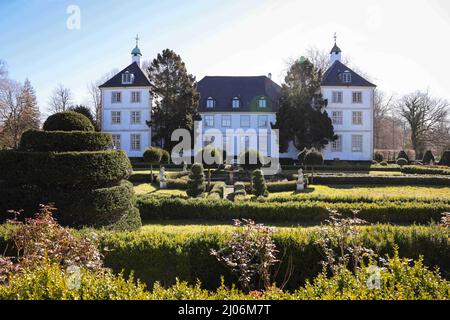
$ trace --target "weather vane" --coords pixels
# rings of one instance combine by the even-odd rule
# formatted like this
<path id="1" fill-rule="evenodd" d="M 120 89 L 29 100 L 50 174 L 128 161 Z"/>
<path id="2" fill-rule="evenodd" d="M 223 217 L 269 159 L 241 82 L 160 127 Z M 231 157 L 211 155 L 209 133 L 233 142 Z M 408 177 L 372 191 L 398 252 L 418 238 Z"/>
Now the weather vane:
<path id="1" fill-rule="evenodd" d="M 334 36 L 334 41 L 336 45 L 337 38 L 337 34 L 335 31 Z"/>
<path id="2" fill-rule="evenodd" d="M 137 34 L 135 39 L 136 41 L 136 48 L 138 45 L 139 38 Z"/>

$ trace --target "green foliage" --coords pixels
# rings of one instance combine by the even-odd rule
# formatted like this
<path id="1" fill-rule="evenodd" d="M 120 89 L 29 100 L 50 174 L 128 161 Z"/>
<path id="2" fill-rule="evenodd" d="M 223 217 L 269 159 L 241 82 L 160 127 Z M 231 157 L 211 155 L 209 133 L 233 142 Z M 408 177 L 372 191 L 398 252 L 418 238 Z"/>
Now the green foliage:
<path id="1" fill-rule="evenodd" d="M 404 158 L 398 158 L 396 162 L 401 168 L 406 165 L 408 164 L 408 160 Z"/>
<path id="2" fill-rule="evenodd" d="M 442 155 L 439 162 L 439 165 L 448 166 L 450 166 L 450 150 L 445 150 Z"/>
<path id="3" fill-rule="evenodd" d="M 424 155 L 422 161 L 423 164 L 427 164 L 428 166 L 432 161 L 433 163 L 435 162 L 435 158 L 431 150 L 427 150 Z"/>
<path id="4" fill-rule="evenodd" d="M 166 150 L 162 149 L 161 152 L 161 163 L 164 164 L 169 164 L 170 162 L 170 153 Z"/>
<path id="5" fill-rule="evenodd" d="M 384 157 L 382 153 L 380 152 L 375 152 L 374 156 L 374 160 L 377 162 L 382 162 L 384 159 Z"/>
<path id="6" fill-rule="evenodd" d="M 66 111 L 51 115 L 44 123 L 43 128 L 46 131 L 94 131 L 94 127 L 90 120 L 85 116 L 77 112 L 71 111 Z"/>
<path id="7" fill-rule="evenodd" d="M 385 161 L 380 162 L 380 165 L 383 166 L 387 167 L 388 165 L 389 164 Z"/>
<path id="8" fill-rule="evenodd" d="M 267 197 L 269 193 L 268 192 L 264 176 L 262 171 L 260 170 L 254 170 L 252 173 L 253 190 L 252 191 L 253 194 L 258 197 L 259 196 Z"/>
<path id="9" fill-rule="evenodd" d="M 304 159 L 304 163 L 309 166 L 314 166 L 312 167 L 319 165 L 323 165 L 323 157 L 322 153 L 314 149 L 310 149 L 306 154 Z"/>
<path id="10" fill-rule="evenodd" d="M 303 150 L 298 153 L 298 160 L 300 164 L 304 164 L 305 157 L 308 152 L 308 149 L 304 148 L 303 149 Z"/>
<path id="11" fill-rule="evenodd" d="M 401 169 L 403 173 L 408 174 L 414 174 L 433 175 L 450 175 L 450 169 L 446 168 L 447 167 L 429 166 L 405 166 Z"/>
<path id="12" fill-rule="evenodd" d="M 0 178 L 8 181 L 12 184 L 16 184 L 37 185 L 56 188 L 57 187 L 79 189 L 95 188 L 113 186 L 129 176 L 132 170 L 131 165 L 124 151 L 111 151 L 79 152 L 63 152 L 59 153 L 8 151 L 0 151 Z"/>
<path id="13" fill-rule="evenodd" d="M 189 179 L 187 183 L 187 194 L 189 197 L 193 197 L 195 198 L 201 196 L 205 191 L 205 182 L 203 166 L 200 164 L 196 163 L 192 165 L 191 170 L 191 174 L 189 175 Z"/>
<path id="14" fill-rule="evenodd" d="M 161 163 L 162 153 L 163 150 L 159 148 L 155 147 L 150 147 L 152 148 L 148 148 L 145 150 L 143 155 L 144 161 L 151 165 L 157 165 Z"/>
<path id="15" fill-rule="evenodd" d="M 110 149 L 112 146 L 112 136 L 108 133 L 77 131 L 73 131 L 69 132 L 65 131 L 47 131 L 29 130 L 23 133 L 19 147 L 20 150 L 25 151 L 42 151 L 40 152 L 57 151 L 61 152 L 70 151 L 98 151 Z"/>
<path id="16" fill-rule="evenodd" d="M 262 154 L 258 151 L 253 149 L 250 149 L 240 154 L 239 159 L 239 163 L 240 165 L 244 170 L 251 171 L 259 169 L 263 166 L 264 162 L 264 158 Z"/>
<path id="17" fill-rule="evenodd" d="M 404 150 L 402 150 L 398 153 L 397 158 L 398 159 L 402 158 L 407 160 L 407 162 L 409 162 L 409 158 L 407 154 Z"/>
<path id="18" fill-rule="evenodd" d="M 208 197 L 212 197 L 218 199 L 219 199 L 223 198 L 224 190 L 225 186 L 226 186 L 225 182 L 219 181 L 214 184 L 209 193 Z"/>
<path id="19" fill-rule="evenodd" d="M 226 153 L 223 149 L 217 148 L 211 145 L 209 145 L 200 150 L 196 156 L 196 158 L 201 158 L 202 163 L 204 167 L 205 168 L 216 168 L 221 165 L 224 164 L 226 157 Z"/>
<path id="20" fill-rule="evenodd" d="M 241 201 L 231 202 L 226 200 L 204 199 L 188 199 L 169 197 L 159 197 L 148 195 L 138 196 L 137 204 L 143 220 L 178 219 L 229 221 L 233 219 L 244 218 L 262 222 L 306 222 L 310 223 L 323 221 L 328 218 L 328 209 L 337 210 L 345 216 L 353 216 L 353 210 L 360 210 L 359 217 L 373 223 L 383 222 L 398 223 L 428 223 L 432 221 L 438 221 L 442 212 L 450 211 L 450 204 L 444 201 L 426 202 L 419 202 L 415 201 L 403 202 L 387 201 L 383 200 L 371 202 L 329 202 L 317 200 L 273 202 L 263 201 Z"/>
<path id="21" fill-rule="evenodd" d="M 69 108 L 69 111 L 71 111 L 79 113 L 83 115 L 88 118 L 94 127 L 94 128 L 98 129 L 96 127 L 96 124 L 92 113 L 90 108 L 86 106 L 82 105 L 77 105 Z"/>

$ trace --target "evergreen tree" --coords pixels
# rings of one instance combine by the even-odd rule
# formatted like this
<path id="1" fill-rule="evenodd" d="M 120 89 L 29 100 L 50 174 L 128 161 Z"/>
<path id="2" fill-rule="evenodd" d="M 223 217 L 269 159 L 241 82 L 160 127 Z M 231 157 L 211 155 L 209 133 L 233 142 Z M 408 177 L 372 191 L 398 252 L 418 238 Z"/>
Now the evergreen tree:
<path id="1" fill-rule="evenodd" d="M 265 179 L 263 174 L 261 170 L 254 170 L 252 174 L 252 176 L 253 194 L 257 196 L 257 197 L 262 196 L 266 197 L 268 196 L 268 192 Z"/>
<path id="2" fill-rule="evenodd" d="M 147 73 L 150 81 L 155 104 L 152 111 L 152 120 L 149 124 L 152 128 L 152 138 L 166 150 L 171 150 L 176 143 L 171 141 L 171 135 L 173 131 L 179 128 L 184 128 L 194 133 L 194 121 L 199 119 L 198 108 L 199 95 L 196 89 L 196 84 L 195 77 L 187 72 L 185 65 L 180 56 L 171 50 L 165 49 L 162 53 L 158 54 L 147 69 Z"/>
<path id="3" fill-rule="evenodd" d="M 285 78 L 285 82 L 282 86 L 280 102 L 280 108 L 276 116 L 276 122 L 273 127 L 279 130 L 279 137 L 280 151 L 286 152 L 291 141 L 298 150 L 306 148 L 315 148 L 320 150 L 327 144 L 337 138 L 334 133 L 332 122 L 324 108 L 326 107 L 326 102 L 323 98 L 320 92 L 320 87 L 322 78 L 322 74 L 321 70 L 316 68 L 310 61 L 302 58 L 292 64 Z"/>
<path id="4" fill-rule="evenodd" d="M 205 191 L 205 182 L 203 166 L 198 163 L 196 163 L 191 166 L 191 173 L 189 176 L 188 184 L 187 189 L 187 195 L 190 197 L 198 197 L 204 193 Z"/>

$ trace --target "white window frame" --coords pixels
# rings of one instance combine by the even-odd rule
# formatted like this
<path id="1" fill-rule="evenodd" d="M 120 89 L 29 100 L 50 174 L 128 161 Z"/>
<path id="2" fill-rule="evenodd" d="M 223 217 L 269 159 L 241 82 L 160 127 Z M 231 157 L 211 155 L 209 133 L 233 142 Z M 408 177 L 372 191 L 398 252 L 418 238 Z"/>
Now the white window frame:
<path id="1" fill-rule="evenodd" d="M 214 127 L 214 121 L 215 119 L 214 115 L 206 115 L 204 116 L 205 120 L 204 125 L 206 127 Z"/>
<path id="2" fill-rule="evenodd" d="M 132 73 L 128 72 L 124 72 L 122 75 L 122 84 L 132 84 L 134 79 L 134 75 Z"/>
<path id="3" fill-rule="evenodd" d="M 268 125 L 268 116 L 266 115 L 258 115 L 258 127 L 267 127 Z"/>
<path id="4" fill-rule="evenodd" d="M 222 115 L 221 120 L 221 126 L 224 127 L 231 127 L 232 122 L 232 118 L 231 115 Z"/>
<path id="5" fill-rule="evenodd" d="M 341 91 L 332 91 L 332 103 L 337 103 L 342 104 L 343 102 L 343 92 Z"/>
<path id="6" fill-rule="evenodd" d="M 362 125 L 363 123 L 363 112 L 361 111 L 352 111 L 352 124 L 355 125 Z"/>
<path id="7" fill-rule="evenodd" d="M 334 152 L 342 152 L 342 135 L 337 135 L 338 139 L 337 139 L 331 143 L 331 151 Z"/>
<path id="8" fill-rule="evenodd" d="M 352 135 L 351 138 L 351 151 L 354 152 L 363 152 L 363 135 Z"/>
<path id="9" fill-rule="evenodd" d="M 132 91 L 131 94 L 131 103 L 140 103 L 141 101 L 141 92 L 139 91 Z"/>
<path id="10" fill-rule="evenodd" d="M 116 150 L 120 150 L 121 148 L 121 135 L 119 134 L 112 134 L 113 148 Z"/>
<path id="11" fill-rule="evenodd" d="M 206 106 L 209 110 L 210 109 L 215 107 L 215 102 L 213 98 L 212 97 L 208 97 L 207 101 L 206 102 Z"/>
<path id="12" fill-rule="evenodd" d="M 111 103 L 121 103 L 121 96 L 122 96 L 120 91 L 113 91 L 111 94 Z"/>
<path id="13" fill-rule="evenodd" d="M 111 123 L 115 125 L 117 124 L 121 124 L 121 111 L 111 111 Z"/>
<path id="14" fill-rule="evenodd" d="M 238 97 L 234 97 L 232 101 L 232 107 L 233 109 L 237 109 L 240 108 L 240 99 Z"/>
<path id="15" fill-rule="evenodd" d="M 356 104 L 360 104 L 363 103 L 362 92 L 360 91 L 353 91 L 352 94 L 352 103 Z"/>
<path id="16" fill-rule="evenodd" d="M 346 71 L 342 73 L 342 82 L 347 83 L 351 83 L 352 79 L 352 76 L 350 72 L 348 71 Z"/>
<path id="17" fill-rule="evenodd" d="M 130 134 L 130 149 L 133 151 L 137 151 L 141 150 L 141 134 Z"/>
<path id="18" fill-rule="evenodd" d="M 244 127 L 246 128 L 250 127 L 251 123 L 251 120 L 250 115 L 241 115 L 240 118 L 240 127 Z M 248 119 L 248 125 L 244 125 L 245 123 L 243 124 L 244 119 Z"/>
<path id="19" fill-rule="evenodd" d="M 132 124 L 141 124 L 141 111 L 131 111 L 130 116 L 131 125 Z"/>
<path id="20" fill-rule="evenodd" d="M 332 124 L 335 125 L 342 125 L 343 123 L 343 111 L 332 111 Z"/>
<path id="21" fill-rule="evenodd" d="M 267 106 L 267 99 L 264 97 L 260 97 L 258 101 L 258 104 L 259 108 L 266 108 Z"/>

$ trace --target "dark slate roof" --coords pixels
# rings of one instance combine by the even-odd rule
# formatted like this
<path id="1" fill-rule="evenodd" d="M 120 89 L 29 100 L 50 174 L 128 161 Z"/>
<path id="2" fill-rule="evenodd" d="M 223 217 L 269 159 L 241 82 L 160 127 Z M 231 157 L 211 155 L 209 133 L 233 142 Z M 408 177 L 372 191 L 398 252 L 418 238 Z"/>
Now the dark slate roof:
<path id="1" fill-rule="evenodd" d="M 329 69 L 325 73 L 321 85 L 324 86 L 350 86 L 371 87 L 375 87 L 377 86 L 368 81 L 346 66 L 342 63 L 340 61 L 336 60 Z M 341 74 L 346 71 L 349 71 L 351 74 L 351 82 L 347 83 L 348 82 L 343 82 L 341 78 Z"/>
<path id="2" fill-rule="evenodd" d="M 199 109 L 200 112 L 278 112 L 281 87 L 266 76 L 205 76 L 198 84 L 197 89 L 200 94 Z M 268 101 L 267 108 L 259 108 L 257 102 L 261 96 L 265 96 Z M 215 101 L 215 108 L 206 108 L 206 101 L 211 96 Z M 240 108 L 232 108 L 232 99 L 237 96 L 240 100 Z"/>
<path id="3" fill-rule="evenodd" d="M 341 50 L 336 44 L 336 42 L 330 52 L 330 54 L 333 53 L 340 53 L 341 51 Z"/>
<path id="4" fill-rule="evenodd" d="M 99 87 L 101 88 L 112 87 L 129 87 L 150 86 L 150 83 L 147 77 L 141 69 L 136 62 L 134 62 L 128 66 L 124 69 L 118 73 Z M 122 74 L 126 72 L 127 70 L 134 75 L 134 80 L 132 84 L 122 84 Z"/>

